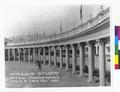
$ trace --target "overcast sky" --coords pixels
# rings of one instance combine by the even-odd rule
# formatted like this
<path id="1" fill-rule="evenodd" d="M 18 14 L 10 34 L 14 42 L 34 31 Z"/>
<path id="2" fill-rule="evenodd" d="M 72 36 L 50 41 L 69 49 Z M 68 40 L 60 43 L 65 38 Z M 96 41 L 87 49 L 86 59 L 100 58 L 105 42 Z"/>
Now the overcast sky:
<path id="1" fill-rule="evenodd" d="M 62 31 L 66 31 L 71 29 L 71 28 L 76 26 L 80 24 L 80 5 L 63 5 L 45 4 L 41 4 L 40 2 L 36 2 L 33 0 L 33 1 L 28 3 L 22 2 L 10 2 L 6 3 L 6 7 L 4 8 L 4 12 L 5 18 L 4 16 L 5 24 L 5 37 L 16 36 L 21 35 L 32 34 L 37 32 L 42 35 L 43 35 L 45 31 L 46 35 L 53 34 L 54 30 L 57 34 L 58 33 L 60 32 L 59 27 L 61 22 L 62 26 Z M 83 5 L 83 21 L 86 21 L 90 18 L 90 14 L 92 14 L 93 18 L 100 10 L 100 5 Z M 106 8 L 105 6 L 104 8 Z"/>

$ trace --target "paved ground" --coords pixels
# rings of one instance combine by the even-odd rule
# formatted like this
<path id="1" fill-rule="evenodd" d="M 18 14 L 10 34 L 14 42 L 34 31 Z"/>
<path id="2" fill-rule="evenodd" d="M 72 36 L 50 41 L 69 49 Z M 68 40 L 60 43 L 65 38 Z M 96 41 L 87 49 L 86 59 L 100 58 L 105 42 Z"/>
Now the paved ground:
<path id="1" fill-rule="evenodd" d="M 35 64 L 27 62 L 10 61 L 6 61 L 6 87 L 72 87 L 89 86 L 97 86 L 99 85 L 99 81 L 91 83 L 88 83 L 87 81 L 88 77 L 86 76 L 82 78 L 79 77 L 79 74 L 75 73 L 77 74 L 72 74 L 71 71 L 67 71 L 67 73 L 64 69 L 60 70 L 59 69 L 59 68 L 53 66 L 45 65 L 43 66 L 42 64 L 42 70 L 38 70 L 37 66 Z M 38 71 L 40 73 L 47 73 L 47 74 L 51 72 L 53 73 L 57 73 L 57 75 L 54 74 L 52 75 L 51 76 L 56 77 L 58 76 L 59 78 L 59 80 L 50 80 L 52 81 L 48 80 L 46 83 L 44 80 L 42 81 L 38 79 L 36 79 L 29 81 L 28 80 L 28 76 L 23 76 L 21 77 L 21 75 L 19 76 L 17 76 L 18 79 L 18 77 L 20 78 L 24 77 L 27 79 L 27 81 L 25 81 L 23 82 L 22 78 L 22 82 L 17 80 L 17 81 L 13 81 L 13 79 L 12 80 L 10 79 L 11 77 L 15 80 L 16 76 L 10 75 L 12 73 L 35 73 L 32 77 L 36 78 L 40 77 L 44 77 L 46 76 L 45 74 L 41 75 L 38 75 Z M 51 77 L 49 76 L 51 75 L 47 75 L 47 76 Z"/>

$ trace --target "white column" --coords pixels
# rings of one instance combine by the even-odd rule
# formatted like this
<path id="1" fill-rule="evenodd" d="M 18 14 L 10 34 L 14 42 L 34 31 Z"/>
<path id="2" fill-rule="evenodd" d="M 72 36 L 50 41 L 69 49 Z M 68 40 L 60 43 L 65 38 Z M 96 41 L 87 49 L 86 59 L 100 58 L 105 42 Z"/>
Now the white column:
<path id="1" fill-rule="evenodd" d="M 8 49 L 8 61 L 10 61 L 10 49 Z"/>
<path id="2" fill-rule="evenodd" d="M 56 47 L 54 47 L 54 65 L 56 68 L 57 62 L 56 51 Z"/>
<path id="3" fill-rule="evenodd" d="M 41 54 L 42 48 L 40 48 L 40 58 L 39 58 L 41 63 L 42 60 L 41 56 L 43 56 Z"/>
<path id="4" fill-rule="evenodd" d="M 26 59 L 25 54 L 25 48 L 23 48 L 23 58 L 24 56 L 23 60 L 25 63 L 25 57 Z"/>
<path id="5" fill-rule="evenodd" d="M 41 57 L 40 53 L 41 51 L 39 50 L 41 50 L 38 46 L 38 57 L 39 63 L 41 58 L 39 57 Z"/>
<path id="6" fill-rule="evenodd" d="M 95 48 L 96 52 L 96 55 L 98 55 L 98 47 L 99 47 L 97 43 L 95 46 L 96 50 Z"/>
<path id="7" fill-rule="evenodd" d="M 35 48 L 33 46 L 33 63 L 35 63 Z"/>
<path id="8" fill-rule="evenodd" d="M 30 49 L 31 48 L 27 47 L 27 62 L 30 62 Z"/>
<path id="9" fill-rule="evenodd" d="M 18 58 L 18 48 L 16 48 L 15 51 L 15 57 L 16 61 L 20 60 Z"/>
<path id="10" fill-rule="evenodd" d="M 18 57 L 17 52 L 18 54 L 17 48 L 15 48 L 13 49 L 14 55 L 13 54 L 14 58 L 14 61 L 19 61 L 17 59 Z"/>
<path id="11" fill-rule="evenodd" d="M 30 48 L 26 48 L 28 49 L 28 62 L 30 62 Z"/>
<path id="12" fill-rule="evenodd" d="M 28 62 L 29 62 L 29 48 L 24 48 L 24 55 L 25 59 L 24 60 Z"/>
<path id="13" fill-rule="evenodd" d="M 23 62 L 24 59 L 23 54 L 23 48 L 19 49 L 21 50 L 21 61 Z"/>
<path id="14" fill-rule="evenodd" d="M 75 73 L 76 69 L 76 49 L 74 44 L 71 45 L 72 49 L 72 73 Z"/>
<path id="15" fill-rule="evenodd" d="M 26 52 L 27 52 L 26 48 L 24 48 L 24 61 L 26 61 Z"/>
<path id="16" fill-rule="evenodd" d="M 21 49 L 19 47 L 18 51 L 19 55 L 19 60 L 17 61 L 21 61 Z"/>
<path id="17" fill-rule="evenodd" d="M 60 70 L 63 66 L 62 67 L 63 63 L 63 59 L 62 55 L 63 57 L 62 50 L 62 46 L 59 47 L 60 53 L 60 68 L 59 68 Z"/>
<path id="18" fill-rule="evenodd" d="M 84 56 L 84 51 L 85 53 L 84 49 L 85 43 L 80 43 L 79 45 L 79 49 L 80 61 L 80 77 L 83 77 L 84 71 L 84 61 L 85 63 L 84 59 L 85 57 Z"/>
<path id="19" fill-rule="evenodd" d="M 15 49 L 13 47 L 12 51 L 13 55 L 13 61 L 15 61 Z"/>
<path id="20" fill-rule="evenodd" d="M 12 54 L 12 49 L 9 49 L 10 53 L 10 61 L 13 61 L 11 60 Z"/>
<path id="21" fill-rule="evenodd" d="M 16 61 L 20 61 L 19 52 L 19 48 L 17 48 L 18 55 L 17 56 L 18 60 Z"/>
<path id="22" fill-rule="evenodd" d="M 23 50 L 24 49 L 20 48 L 20 56 L 22 63 L 23 61 Z"/>
<path id="23" fill-rule="evenodd" d="M 65 46 L 66 52 L 66 72 L 69 68 L 69 51 L 68 53 L 69 50 L 67 45 Z"/>
<path id="24" fill-rule="evenodd" d="M 17 61 L 16 57 L 17 59 L 17 56 L 16 53 L 17 55 L 16 51 L 17 53 L 16 48 L 14 48 L 14 61 Z"/>
<path id="25" fill-rule="evenodd" d="M 89 70 L 88 75 L 88 82 L 93 82 L 93 64 L 94 60 L 93 47 L 94 43 L 91 41 L 87 43 L 88 47 L 88 72 Z"/>
<path id="26" fill-rule="evenodd" d="M 49 51 L 49 65 L 51 65 L 51 47 L 48 47 Z"/>
<path id="27" fill-rule="evenodd" d="M 46 54 L 45 47 L 43 47 L 43 63 L 45 66 L 46 62 Z"/>
<path id="28" fill-rule="evenodd" d="M 105 72 L 106 68 L 105 55 L 105 41 L 106 40 L 102 39 L 100 40 L 99 41 L 99 78 L 100 84 L 98 85 L 103 86 L 105 85 Z"/>
<path id="29" fill-rule="evenodd" d="M 13 62 L 14 60 L 14 48 L 12 48 L 12 52 Z"/>
<path id="30" fill-rule="evenodd" d="M 38 55 L 36 57 L 38 61 L 39 59 L 39 48 L 37 46 L 37 51 L 36 55 Z"/>

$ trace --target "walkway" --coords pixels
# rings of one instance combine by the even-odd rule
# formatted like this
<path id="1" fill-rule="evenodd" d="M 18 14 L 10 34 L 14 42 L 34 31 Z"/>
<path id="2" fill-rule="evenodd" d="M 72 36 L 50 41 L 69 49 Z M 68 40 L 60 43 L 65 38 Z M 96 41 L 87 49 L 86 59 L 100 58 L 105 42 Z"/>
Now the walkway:
<path id="1" fill-rule="evenodd" d="M 42 70 L 39 70 L 38 72 L 37 66 L 35 64 L 26 62 L 19 62 L 15 61 L 17 62 L 13 61 L 9 62 L 10 61 L 6 61 L 6 87 L 19 87 L 17 88 L 22 87 L 73 87 L 88 86 L 98 86 L 99 84 L 99 82 L 89 83 L 87 81 L 88 77 L 87 76 L 82 78 L 79 78 L 79 74 L 72 74 L 71 71 L 67 71 L 67 73 L 64 69 L 60 70 L 57 68 L 52 66 L 52 67 L 47 65 L 43 66 L 42 65 Z M 25 83 L 25 82 L 20 83 L 22 82 L 16 83 L 11 83 L 10 78 L 9 80 L 10 74 L 11 73 L 22 73 L 20 72 L 29 73 L 35 73 L 34 77 L 38 77 L 37 72 L 41 73 L 44 72 L 48 73 L 52 71 L 53 72 L 58 72 L 58 76 L 60 77 L 59 82 L 29 82 Z"/>

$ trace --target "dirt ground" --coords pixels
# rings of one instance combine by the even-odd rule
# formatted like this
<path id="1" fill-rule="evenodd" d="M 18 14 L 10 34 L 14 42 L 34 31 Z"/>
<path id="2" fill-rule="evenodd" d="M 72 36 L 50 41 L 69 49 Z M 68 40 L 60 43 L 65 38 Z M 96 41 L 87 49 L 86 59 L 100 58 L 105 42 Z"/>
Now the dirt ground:
<path id="1" fill-rule="evenodd" d="M 65 71 L 65 67 L 62 69 L 61 70 L 57 67 L 46 65 L 42 65 L 42 70 L 38 70 L 38 66 L 37 68 L 36 64 L 27 62 L 10 61 L 9 61 L 6 61 L 5 63 L 6 79 L 6 87 L 9 88 L 25 88 L 23 87 L 27 88 L 48 87 L 87 87 L 91 86 L 95 87 L 100 85 L 99 84 L 98 78 L 94 77 L 95 79 L 95 81 L 91 83 L 87 82 L 88 78 L 87 74 L 83 77 L 81 77 L 80 79 L 79 74 L 77 71 L 75 74 L 72 74 L 71 70 L 67 71 Z M 58 79 L 49 79 L 45 80 L 46 78 L 47 77 L 54 77 Z M 30 74 L 33 73 L 33 75 L 28 76 L 24 74 Z M 107 86 L 110 86 L 110 83 L 107 83 Z M 16 73 L 20 75 L 15 75 Z M 39 79 L 42 77 L 44 79 Z M 22 75 L 23 74 L 25 75 Z M 32 78 L 29 78 L 30 77 Z"/>

